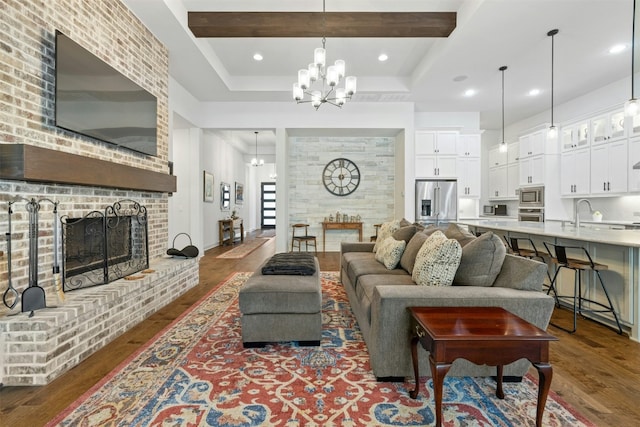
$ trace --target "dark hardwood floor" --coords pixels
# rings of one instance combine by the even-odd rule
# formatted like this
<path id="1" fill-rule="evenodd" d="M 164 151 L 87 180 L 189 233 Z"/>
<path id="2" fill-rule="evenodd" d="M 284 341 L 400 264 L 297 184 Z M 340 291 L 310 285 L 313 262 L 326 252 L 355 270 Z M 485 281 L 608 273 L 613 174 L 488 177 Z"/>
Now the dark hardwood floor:
<path id="1" fill-rule="evenodd" d="M 597 323 L 580 319 L 577 334 L 571 335 L 551 326 L 548 330 L 561 339 L 551 344 L 551 361 L 554 368 L 554 374 L 551 389 L 577 409 L 581 414 L 599 426 L 631 426 L 640 424 L 640 408 L 638 397 L 640 393 L 640 343 L 634 342 Z M 114 368 L 201 298 L 215 285 L 237 271 L 253 271 L 268 256 L 274 253 L 276 241 L 272 240 L 242 259 L 216 259 L 217 255 L 230 249 L 229 246 L 208 250 L 200 262 L 200 284 L 123 335 L 47 386 L 31 387 L 0 387 L 0 426 L 26 426 L 35 427 L 43 425 L 79 397 Z M 337 271 L 339 267 L 339 254 L 335 252 L 317 254 L 323 271 Z M 553 319 L 569 321 L 569 313 L 563 310 L 556 310 Z M 248 237 L 253 238 L 258 232 Z"/>

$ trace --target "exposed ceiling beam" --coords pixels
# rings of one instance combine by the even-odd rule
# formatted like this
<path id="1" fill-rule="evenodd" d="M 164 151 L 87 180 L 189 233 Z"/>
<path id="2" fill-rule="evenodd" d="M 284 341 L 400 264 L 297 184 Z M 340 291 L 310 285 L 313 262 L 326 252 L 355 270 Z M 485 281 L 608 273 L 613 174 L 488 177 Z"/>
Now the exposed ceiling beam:
<path id="1" fill-rule="evenodd" d="M 195 37 L 222 37 L 226 38 L 247 37 L 293 37 L 297 38 L 314 37 L 367 37 L 388 38 L 411 37 L 419 38 L 428 37 L 447 37 L 456 28 L 456 12 L 252 12 L 188 12 L 188 25 Z"/>

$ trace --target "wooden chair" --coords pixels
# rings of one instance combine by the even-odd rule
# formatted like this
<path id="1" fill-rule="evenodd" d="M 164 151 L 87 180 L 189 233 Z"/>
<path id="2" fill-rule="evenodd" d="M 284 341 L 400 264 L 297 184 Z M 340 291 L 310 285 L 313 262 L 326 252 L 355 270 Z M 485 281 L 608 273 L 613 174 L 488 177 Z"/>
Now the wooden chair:
<path id="1" fill-rule="evenodd" d="M 382 224 L 374 224 L 375 231 L 375 235 L 370 236 L 370 242 L 376 242 L 377 240 L 379 228 L 380 228 Z"/>
<path id="2" fill-rule="evenodd" d="M 294 244 L 296 244 L 298 248 L 298 251 L 301 251 L 301 246 L 304 241 L 305 244 L 305 250 L 308 251 L 310 245 L 314 247 L 314 251 L 317 255 L 316 236 L 310 235 L 308 233 L 308 229 L 309 225 L 302 223 L 292 224 L 292 234 L 291 251 L 293 252 L 294 248 Z M 304 229 L 304 235 L 300 234 L 296 235 L 296 231 L 301 232 L 301 229 Z"/>
<path id="3" fill-rule="evenodd" d="M 551 262 L 557 265 L 557 268 L 551 283 L 548 293 L 552 290 L 556 295 L 556 300 L 564 298 L 572 300 L 573 319 L 573 328 L 572 330 L 550 323 L 554 326 L 573 334 L 577 328 L 577 315 L 585 312 L 598 313 L 611 313 L 617 325 L 618 334 L 622 334 L 621 326 L 605 285 L 600 274 L 600 271 L 609 269 L 607 265 L 594 262 L 586 248 L 575 246 L 565 246 L 543 242 L 551 258 Z M 583 295 L 582 282 L 582 272 L 587 271 L 596 272 L 595 273 L 601 286 L 607 301 L 607 304 L 591 299 Z M 562 268 L 570 269 L 574 271 L 574 290 L 572 295 L 563 296 L 557 294 L 556 280 L 559 273 Z M 574 258 L 567 257 L 567 249 L 583 254 L 586 259 Z M 598 308 L 583 308 L 583 302 L 590 303 L 589 307 L 600 307 Z"/>

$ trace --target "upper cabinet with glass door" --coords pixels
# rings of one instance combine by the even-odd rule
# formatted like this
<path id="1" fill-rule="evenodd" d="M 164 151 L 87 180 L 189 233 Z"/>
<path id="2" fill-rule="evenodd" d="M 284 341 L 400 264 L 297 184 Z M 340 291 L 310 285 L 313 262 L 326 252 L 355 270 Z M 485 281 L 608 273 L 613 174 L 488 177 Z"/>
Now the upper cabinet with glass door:
<path id="1" fill-rule="evenodd" d="M 595 117 L 591 119 L 591 144 L 599 144 L 613 141 L 614 140 L 620 139 L 626 136 L 625 127 L 625 117 L 623 107 Z"/>
<path id="2" fill-rule="evenodd" d="M 584 148 L 589 146 L 589 138 L 588 134 L 589 128 L 589 120 L 584 120 L 584 121 L 563 125 L 560 137 L 561 148 L 563 152 Z"/>
<path id="3" fill-rule="evenodd" d="M 636 114 L 635 116 L 629 118 L 629 137 L 640 136 L 640 109 Z"/>

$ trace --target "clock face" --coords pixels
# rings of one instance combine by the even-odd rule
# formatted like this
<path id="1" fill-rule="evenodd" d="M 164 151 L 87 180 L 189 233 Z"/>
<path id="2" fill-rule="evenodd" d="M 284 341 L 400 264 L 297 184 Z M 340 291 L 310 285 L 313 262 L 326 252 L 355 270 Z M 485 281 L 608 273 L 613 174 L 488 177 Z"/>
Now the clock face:
<path id="1" fill-rule="evenodd" d="M 360 180 L 360 173 L 358 167 L 350 160 L 343 158 L 338 158 L 331 161 L 325 166 L 322 177 L 325 188 L 331 193 L 338 196 L 345 196 L 354 192 L 358 187 Z"/>

